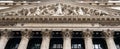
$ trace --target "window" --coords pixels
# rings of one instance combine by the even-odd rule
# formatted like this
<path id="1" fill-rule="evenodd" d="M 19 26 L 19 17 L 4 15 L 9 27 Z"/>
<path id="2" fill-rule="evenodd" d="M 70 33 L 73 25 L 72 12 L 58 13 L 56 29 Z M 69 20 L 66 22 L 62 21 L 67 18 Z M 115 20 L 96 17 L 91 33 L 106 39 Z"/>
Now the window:
<path id="1" fill-rule="evenodd" d="M 100 44 L 94 44 L 94 49 L 102 49 Z"/>
<path id="2" fill-rule="evenodd" d="M 62 31 L 54 31 L 53 30 L 51 39 L 49 49 L 63 49 L 63 38 L 61 32 Z"/>
<path id="3" fill-rule="evenodd" d="M 83 49 L 81 46 L 81 44 L 72 44 L 72 49 Z"/>
<path id="4" fill-rule="evenodd" d="M 117 49 L 120 49 L 120 45 L 118 44 L 116 45 Z"/>
<path id="5" fill-rule="evenodd" d="M 34 48 L 33 46 L 32 49 L 39 49 L 40 48 L 40 44 L 34 44 Z"/>
<path id="6" fill-rule="evenodd" d="M 62 49 L 63 48 L 62 44 L 53 44 L 53 49 Z"/>

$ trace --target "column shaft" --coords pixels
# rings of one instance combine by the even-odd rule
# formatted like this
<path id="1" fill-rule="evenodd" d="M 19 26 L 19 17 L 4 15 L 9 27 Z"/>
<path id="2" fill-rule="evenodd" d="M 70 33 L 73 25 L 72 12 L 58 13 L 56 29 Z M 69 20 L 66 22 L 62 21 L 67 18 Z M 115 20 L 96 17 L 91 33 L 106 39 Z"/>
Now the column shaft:
<path id="1" fill-rule="evenodd" d="M 88 29 L 84 31 L 83 30 L 83 34 L 85 43 L 85 49 L 95 49 L 93 47 L 92 36 L 93 32 L 92 32 Z"/>
<path id="2" fill-rule="evenodd" d="M 41 47 L 41 49 L 49 49 L 50 41 L 50 37 L 43 37 Z"/>
<path id="3" fill-rule="evenodd" d="M 42 30 L 42 43 L 40 49 L 49 49 L 50 41 L 51 34 L 51 30 L 45 29 L 47 30 Z"/>
<path id="4" fill-rule="evenodd" d="M 63 49 L 71 49 L 71 38 L 67 37 L 65 39 L 64 37 L 63 45 Z"/>
<path id="5" fill-rule="evenodd" d="M 71 37 L 72 31 L 67 29 L 65 30 L 63 30 L 63 39 L 64 37 L 63 42 L 63 49 L 71 49 L 71 39 L 72 35 Z"/>
<path id="6" fill-rule="evenodd" d="M 107 45 L 108 49 L 117 49 L 115 44 L 114 41 L 113 37 L 114 33 L 113 31 L 108 29 L 109 30 L 104 30 L 103 33 L 106 38 L 105 38 Z"/>
<path id="7" fill-rule="evenodd" d="M 110 38 L 106 38 L 106 41 L 108 49 L 117 49 L 113 39 L 112 37 L 108 37 Z"/>
<path id="8" fill-rule="evenodd" d="M 88 38 L 90 37 L 84 39 L 85 43 L 85 49 L 93 49 L 93 45 L 92 38 Z"/>
<path id="9" fill-rule="evenodd" d="M 7 43 L 9 39 L 6 37 L 1 37 L 0 42 L 0 49 L 5 49 Z"/>
<path id="10" fill-rule="evenodd" d="M 12 36 L 11 30 L 8 30 L 7 29 L 3 30 L 0 34 L 1 34 L 0 43 L 0 49 L 5 49 L 7 43 L 9 39 L 8 37 Z"/>
<path id="11" fill-rule="evenodd" d="M 27 49 L 28 44 L 32 31 L 30 30 L 26 30 L 28 29 L 24 30 L 20 33 L 22 33 L 22 38 L 20 43 L 18 47 L 18 49 Z"/>
<path id="12" fill-rule="evenodd" d="M 27 49 L 27 47 L 29 40 L 28 38 L 22 38 L 20 43 L 18 49 Z"/>

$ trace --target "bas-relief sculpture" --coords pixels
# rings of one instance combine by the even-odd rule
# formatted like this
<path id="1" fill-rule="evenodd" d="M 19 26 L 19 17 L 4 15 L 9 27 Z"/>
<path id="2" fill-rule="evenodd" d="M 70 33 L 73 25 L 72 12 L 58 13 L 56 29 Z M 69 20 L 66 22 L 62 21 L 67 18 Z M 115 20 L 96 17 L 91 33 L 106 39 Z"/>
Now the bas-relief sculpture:
<path id="1" fill-rule="evenodd" d="M 99 16 L 104 16 L 109 15 L 109 13 L 105 11 L 94 9 L 87 8 L 83 7 L 80 7 L 69 5 L 64 4 L 60 3 L 56 3 L 58 4 L 54 4 L 45 6 L 41 6 L 30 8 L 24 8 L 20 10 L 19 10 L 16 12 L 12 11 L 1 13 L 0 12 L 1 16 L 48 16 L 46 15 L 53 16 L 72 16 L 73 15 L 78 16 L 79 15 L 90 16 L 94 15 Z"/>

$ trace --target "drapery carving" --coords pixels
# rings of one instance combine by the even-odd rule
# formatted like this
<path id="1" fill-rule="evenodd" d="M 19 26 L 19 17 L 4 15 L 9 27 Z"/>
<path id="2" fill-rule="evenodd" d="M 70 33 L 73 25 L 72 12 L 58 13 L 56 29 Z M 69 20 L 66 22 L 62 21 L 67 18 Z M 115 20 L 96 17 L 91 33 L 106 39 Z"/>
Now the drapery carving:
<path id="1" fill-rule="evenodd" d="M 76 16 L 80 15 L 91 16 L 93 15 L 98 16 L 104 16 L 110 14 L 108 12 L 96 9 L 92 9 L 84 7 L 80 7 L 76 6 L 68 5 L 60 3 L 55 4 L 49 5 L 35 7 L 31 8 L 24 8 L 20 10 L 16 11 L 12 11 L 1 13 L 0 14 L 3 16 L 44 16 L 48 15 L 55 16 L 68 16 L 71 15 L 69 16 L 74 15 L 78 15 Z"/>

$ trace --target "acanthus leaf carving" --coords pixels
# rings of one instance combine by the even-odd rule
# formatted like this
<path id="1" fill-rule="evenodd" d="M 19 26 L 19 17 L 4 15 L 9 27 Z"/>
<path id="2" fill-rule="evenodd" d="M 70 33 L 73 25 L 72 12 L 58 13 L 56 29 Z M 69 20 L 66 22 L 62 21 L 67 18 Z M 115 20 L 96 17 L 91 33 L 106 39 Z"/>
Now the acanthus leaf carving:
<path id="1" fill-rule="evenodd" d="M 107 38 L 112 37 L 113 37 L 114 33 L 112 30 L 106 29 L 108 30 L 104 30 L 103 33 L 103 34 L 106 38 L 109 37 Z"/>
<path id="2" fill-rule="evenodd" d="M 88 37 L 86 38 L 90 37 L 91 39 L 93 32 L 91 30 L 87 29 L 83 31 L 83 35 L 85 38 Z"/>
<path id="3" fill-rule="evenodd" d="M 30 38 L 32 34 L 32 30 L 24 29 L 26 30 L 22 30 L 22 38 Z"/>
<path id="4" fill-rule="evenodd" d="M 43 29 L 42 32 L 42 36 L 45 37 L 50 37 L 51 35 L 51 33 L 52 31 L 48 29 Z"/>
<path id="5" fill-rule="evenodd" d="M 1 30 L 1 32 L 0 32 L 2 37 L 8 37 L 12 36 L 11 30 L 5 29 L 6 30 Z"/>
<path id="6" fill-rule="evenodd" d="M 66 29 L 62 31 L 63 33 L 63 37 L 66 38 L 71 38 L 72 34 L 72 30 Z"/>

